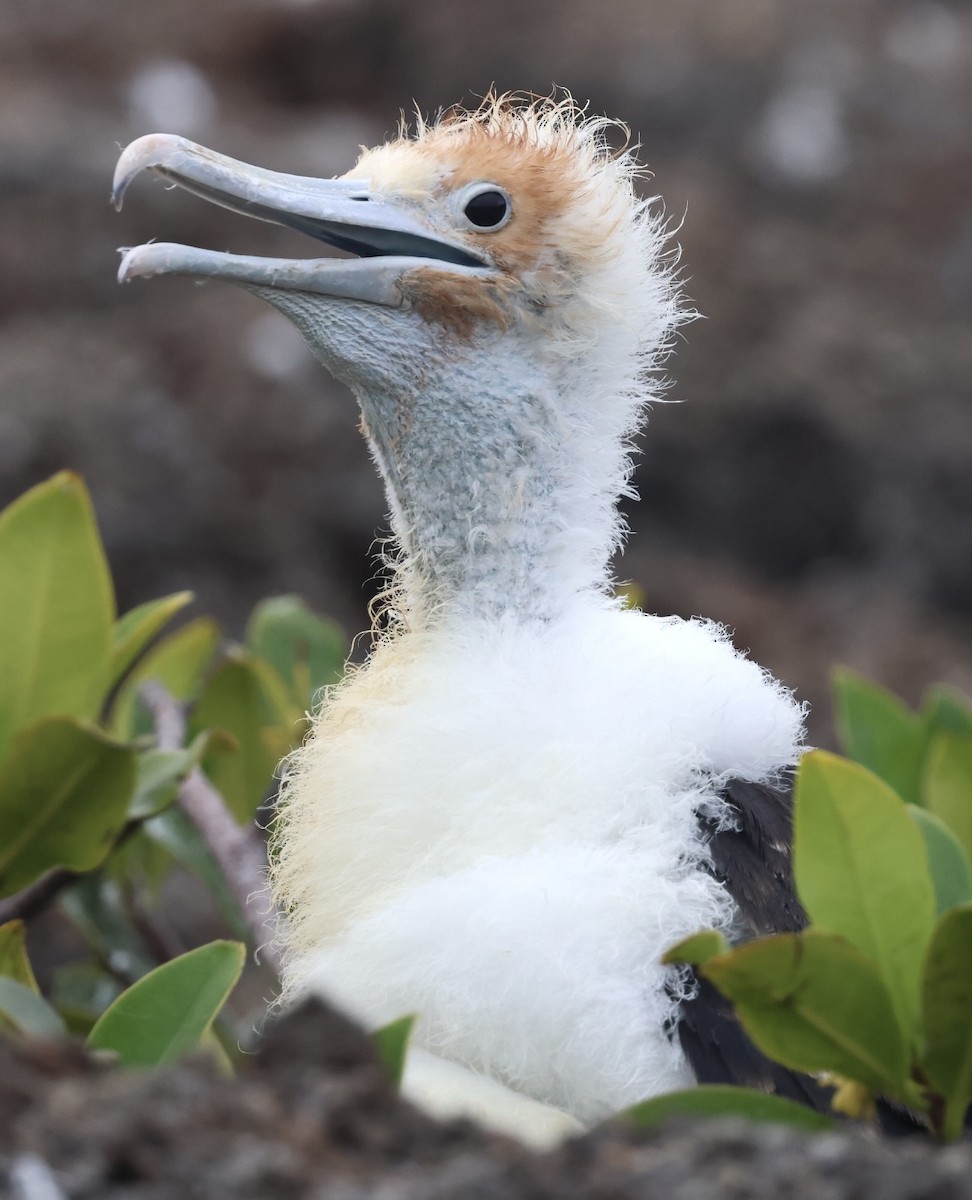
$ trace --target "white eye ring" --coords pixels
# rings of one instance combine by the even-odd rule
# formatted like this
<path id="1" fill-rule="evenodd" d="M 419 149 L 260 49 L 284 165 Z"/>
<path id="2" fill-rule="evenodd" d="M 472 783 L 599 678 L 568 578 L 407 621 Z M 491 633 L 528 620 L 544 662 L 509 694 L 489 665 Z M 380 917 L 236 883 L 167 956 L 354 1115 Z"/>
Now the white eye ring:
<path id="1" fill-rule="evenodd" d="M 512 202 L 506 190 L 492 182 L 480 181 L 464 187 L 455 197 L 455 203 L 460 221 L 465 228 L 481 233 L 493 233 L 505 227 L 511 219 L 513 210 Z"/>

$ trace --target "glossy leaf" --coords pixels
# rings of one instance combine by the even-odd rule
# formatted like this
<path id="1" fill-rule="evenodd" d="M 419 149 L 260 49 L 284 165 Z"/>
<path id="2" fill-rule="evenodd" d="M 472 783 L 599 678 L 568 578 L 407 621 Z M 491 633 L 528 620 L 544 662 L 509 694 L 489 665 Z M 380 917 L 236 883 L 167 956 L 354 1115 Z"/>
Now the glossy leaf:
<path id="1" fill-rule="evenodd" d="M 111 727 L 116 736 L 127 739 L 151 732 L 151 720 L 138 699 L 139 689 L 150 680 L 158 680 L 176 701 L 186 701 L 196 696 L 201 689 L 204 676 L 216 652 L 220 637 L 219 630 L 214 622 L 206 618 L 199 618 L 186 624 L 157 643 L 129 675 L 119 690 L 112 709 Z"/>
<path id="2" fill-rule="evenodd" d="M 933 813 L 917 806 L 908 805 L 909 814 L 919 827 L 925 842 L 936 901 L 936 915 L 940 915 L 951 907 L 972 902 L 972 865 L 962 846 L 946 825 Z"/>
<path id="3" fill-rule="evenodd" d="M 150 972 L 120 995 L 97 1021 L 87 1041 L 88 1048 L 114 1051 L 123 1065 L 131 1067 L 155 1067 L 171 1062 L 196 1048 L 207 1033 L 241 974 L 245 959 L 245 948 L 240 942 L 216 941 L 180 956 Z"/>
<path id="4" fill-rule="evenodd" d="M 24 1036 L 47 1041 L 59 1040 L 66 1036 L 66 1027 L 57 1013 L 43 998 L 29 987 L 10 977 L 0 977 L 0 1030 L 5 1032 L 11 1029 Z"/>
<path id="5" fill-rule="evenodd" d="M 156 815 L 169 805 L 176 797 L 179 785 L 201 761 L 209 745 L 213 740 L 207 732 L 198 736 L 189 747 L 174 751 L 147 750 L 138 755 L 136 786 L 129 812 L 130 819 L 146 819 Z"/>
<path id="6" fill-rule="evenodd" d="M 52 867 L 65 867 L 75 871 L 91 871 L 105 859 L 123 827 L 135 784 L 135 756 L 132 750 L 109 741 L 103 734 L 70 718 L 47 718 L 16 735 L 0 777 L 0 894 L 15 893 Z"/>
<path id="7" fill-rule="evenodd" d="M 921 719 L 893 694 L 849 670 L 842 669 L 834 672 L 835 717 L 839 739 L 847 756 L 872 771 L 908 802 L 920 803 L 920 779 L 926 741 L 925 727 Z"/>
<path id="8" fill-rule="evenodd" d="M 805 1073 L 832 1072 L 913 1103 L 922 1103 L 909 1082 L 909 1049 L 898 1023 L 889 993 L 874 966 L 851 944 L 837 935 L 809 930 L 802 934 L 777 935 L 751 942 L 710 960 L 699 969 L 731 1001 L 743 1026 L 758 1048 L 781 1064 Z"/>
<path id="9" fill-rule="evenodd" d="M 945 913 L 937 924 L 928 950 L 923 981 L 923 1010 L 925 1034 L 925 1050 L 922 1064 L 931 1083 L 944 1098 L 946 1107 L 944 1133 L 951 1140 L 961 1135 L 966 1112 L 972 1102 L 972 905 L 965 905 Z"/>
<path id="10" fill-rule="evenodd" d="M 926 806 L 948 826 L 972 859 L 972 736 L 942 732 L 933 740 L 928 757 L 924 779 L 924 797 Z"/>
<path id="11" fill-rule="evenodd" d="M 700 965 L 715 956 L 726 952 L 730 948 L 723 935 L 719 931 L 708 930 L 690 936 L 669 949 L 662 957 L 662 964 L 683 964 Z"/>
<path id="12" fill-rule="evenodd" d="M 241 656 L 224 663 L 206 684 L 193 713 L 193 727 L 218 729 L 229 732 L 239 745 L 237 753 L 206 757 L 205 771 L 223 796 L 236 819 L 242 823 L 250 821 L 271 787 L 274 771 L 286 746 L 279 727 L 268 722 L 269 703 L 259 671 L 249 659 Z"/>
<path id="13" fill-rule="evenodd" d="M 111 686 L 117 684 L 152 640 L 172 618 L 192 601 L 194 595 L 187 590 L 147 602 L 132 609 L 116 621 L 112 631 L 112 644 L 110 657 L 109 680 Z"/>
<path id="14" fill-rule="evenodd" d="M 935 917 L 935 899 L 924 840 L 900 798 L 891 788 L 862 766 L 819 750 L 803 756 L 797 780 L 794 821 L 794 872 L 797 891 L 814 927 L 842 935 L 874 963 L 890 992 L 901 1029 L 909 1041 L 916 1035 L 922 960 Z"/>
<path id="15" fill-rule="evenodd" d="M 15 733 L 41 717 L 53 714 L 95 718 L 107 687 L 110 634 L 114 616 L 114 596 L 109 572 L 88 494 L 79 476 L 65 471 L 24 494 L 0 514 L 0 663 L 0 759 Z"/>
<path id="16" fill-rule="evenodd" d="M 396 1086 L 400 1085 L 404 1073 L 411 1034 L 417 1018 L 415 1014 L 401 1017 L 376 1030 L 372 1035 L 379 1059 L 389 1073 Z"/>
<path id="17" fill-rule="evenodd" d="M 335 622 L 312 613 L 301 598 L 294 596 L 279 596 L 264 601 L 254 610 L 247 628 L 246 641 L 249 647 L 268 661 L 287 683 L 298 706 L 302 711 L 310 705 L 315 694 L 324 686 L 335 683 L 342 677 L 348 649 L 347 639 L 342 629 Z"/>
<path id="18" fill-rule="evenodd" d="M 802 1104 L 755 1089 L 725 1085 L 702 1085 L 685 1090 L 667 1093 L 651 1098 L 623 1111 L 620 1116 L 641 1128 L 653 1128 L 671 1119 L 690 1117 L 739 1117 L 750 1120 L 783 1124 L 806 1130 L 821 1131 L 834 1128 L 835 1122 L 830 1118 Z"/>

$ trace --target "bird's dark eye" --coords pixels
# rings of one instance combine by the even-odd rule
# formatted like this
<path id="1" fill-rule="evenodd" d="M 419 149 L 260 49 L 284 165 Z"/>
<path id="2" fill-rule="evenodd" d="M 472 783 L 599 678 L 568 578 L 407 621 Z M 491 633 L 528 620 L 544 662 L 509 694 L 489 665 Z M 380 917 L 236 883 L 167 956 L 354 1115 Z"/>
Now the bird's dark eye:
<path id="1" fill-rule="evenodd" d="M 472 226 L 481 229 L 494 229 L 506 223 L 511 211 L 510 198 L 501 190 L 494 188 L 484 188 L 469 196 L 462 207 L 463 214 Z"/>

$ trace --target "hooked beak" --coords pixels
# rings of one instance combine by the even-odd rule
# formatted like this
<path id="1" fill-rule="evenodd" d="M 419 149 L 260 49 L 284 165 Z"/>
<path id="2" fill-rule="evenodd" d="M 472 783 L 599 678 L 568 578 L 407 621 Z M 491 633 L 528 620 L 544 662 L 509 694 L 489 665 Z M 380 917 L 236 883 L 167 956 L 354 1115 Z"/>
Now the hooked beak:
<path id="1" fill-rule="evenodd" d="M 126 250 L 119 269 L 119 282 L 162 274 L 223 278 L 245 284 L 311 293 L 398 308 L 404 302 L 400 282 L 409 271 L 432 264 L 459 275 L 486 277 L 494 271 L 456 240 L 440 237 L 400 204 L 371 193 L 366 181 L 306 177 L 269 171 L 231 159 L 175 135 L 153 134 L 137 139 L 122 152 L 114 175 L 112 201 L 119 210 L 132 179 L 147 168 L 182 188 L 233 211 L 296 230 L 358 256 L 354 259 L 276 259 L 224 253 L 169 243 L 150 243 Z"/>

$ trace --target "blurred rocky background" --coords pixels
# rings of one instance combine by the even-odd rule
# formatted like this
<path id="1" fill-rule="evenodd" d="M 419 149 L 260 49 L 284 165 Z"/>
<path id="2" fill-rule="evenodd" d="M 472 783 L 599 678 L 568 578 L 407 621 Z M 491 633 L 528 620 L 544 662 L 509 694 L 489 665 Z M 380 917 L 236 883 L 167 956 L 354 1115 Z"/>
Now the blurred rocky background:
<path id="1" fill-rule="evenodd" d="M 427 111 L 498 87 L 548 91 L 555 82 L 632 125 L 680 233 L 687 293 L 706 319 L 691 325 L 672 365 L 671 401 L 654 409 L 637 475 L 643 501 L 629 510 L 634 536 L 618 572 L 639 584 L 652 610 L 714 616 L 815 707 L 814 738 L 828 741 L 827 668 L 848 662 L 915 700 L 930 681 L 944 678 L 972 690 L 972 9 L 962 0 L 539 0 L 476 4 L 441 0 L 166 0 L 139 6 L 127 0 L 4 0 L 0 6 L 0 502 L 65 465 L 83 472 L 92 490 L 125 606 L 186 586 L 236 635 L 254 601 L 291 590 L 358 631 L 377 581 L 369 551 L 385 510 L 348 395 L 322 372 L 285 321 L 242 292 L 170 279 L 118 288 L 115 248 L 154 237 L 224 249 L 301 256 L 308 246 L 295 234 L 240 219 L 146 178 L 134 187 L 121 217 L 106 202 L 117 149 L 145 131 L 174 131 L 270 168 L 329 176 L 347 169 L 361 144 L 379 141 L 414 102 Z"/>

